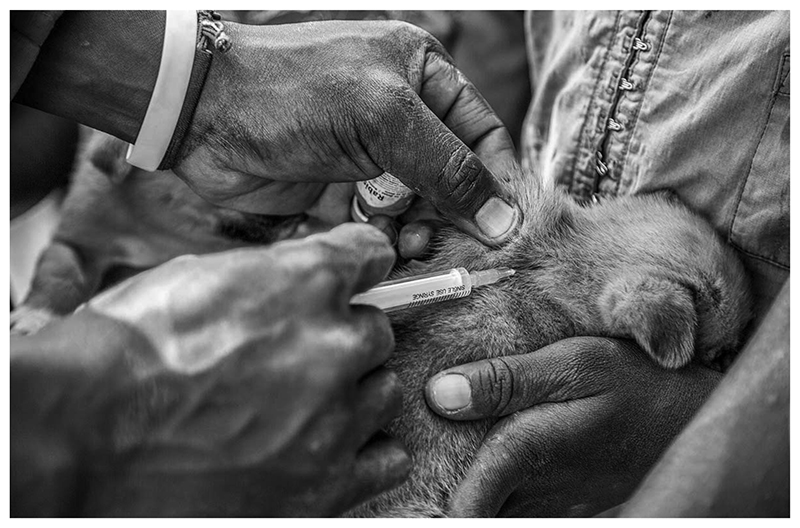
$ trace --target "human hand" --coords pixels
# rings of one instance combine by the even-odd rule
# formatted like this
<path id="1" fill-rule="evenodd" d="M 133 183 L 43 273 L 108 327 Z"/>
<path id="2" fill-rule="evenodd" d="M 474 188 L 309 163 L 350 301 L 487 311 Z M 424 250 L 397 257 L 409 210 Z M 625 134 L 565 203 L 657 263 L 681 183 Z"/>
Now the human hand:
<path id="1" fill-rule="evenodd" d="M 495 176 L 505 178 L 517 170 L 512 142 L 504 126 L 473 86 L 455 68 L 441 45 L 426 32 L 407 23 L 383 21 L 357 22 L 333 21 L 273 26 L 251 26 L 225 23 L 235 45 L 229 53 L 215 56 L 175 172 L 197 192 L 213 203 L 245 211 L 289 214 L 307 210 L 329 182 L 371 179 L 387 170 L 432 203 L 462 229 L 487 244 L 502 244 L 521 220 L 513 199 Z"/>
<path id="2" fill-rule="evenodd" d="M 368 223 L 383 232 L 396 247 L 398 255 L 405 259 L 419 258 L 426 253 L 429 242 L 436 230 L 447 222 L 427 200 L 420 198 L 415 200 L 410 209 L 398 218 L 381 215 L 375 215 L 369 218 Z M 328 184 L 320 197 L 311 208 L 305 211 L 306 219 L 297 234 L 301 236 L 326 231 L 340 224 L 352 221 L 351 212 L 351 203 L 355 187 L 352 182 Z"/>
<path id="3" fill-rule="evenodd" d="M 430 409 L 448 419 L 461 420 L 502 417 L 487 435 L 462 483 L 450 501 L 450 516 L 592 516 L 624 501 L 717 384 L 721 374 L 693 364 L 678 370 L 665 370 L 655 365 L 639 348 L 627 342 L 601 338 L 580 337 L 563 340 L 532 353 L 488 359 L 450 369 L 433 376 L 425 390 Z"/>
<path id="4" fill-rule="evenodd" d="M 416 200 L 410 209 L 395 219 L 384 215 L 376 215 L 369 218 L 368 223 L 382 230 L 396 246 L 398 255 L 404 259 L 417 259 L 426 257 L 429 244 L 438 229 L 449 223 L 435 209 L 429 201 L 420 198 Z"/>
<path id="5" fill-rule="evenodd" d="M 380 367 L 393 349 L 393 337 L 387 317 L 374 307 L 348 305 L 351 296 L 381 280 L 391 267 L 395 256 L 385 238 L 374 228 L 349 224 L 322 235 L 276 244 L 267 249 L 246 249 L 199 257 L 180 258 L 133 278 L 92 300 L 80 314 L 110 319 L 132 331 L 135 338 L 127 340 L 122 362 L 130 368 L 93 387 L 94 399 L 82 404 L 94 408 L 95 424 L 109 433 L 85 450 L 88 480 L 84 513 L 106 515 L 268 515 L 333 515 L 403 481 L 411 461 L 398 441 L 373 436 L 401 410 L 401 395 L 396 375 Z"/>

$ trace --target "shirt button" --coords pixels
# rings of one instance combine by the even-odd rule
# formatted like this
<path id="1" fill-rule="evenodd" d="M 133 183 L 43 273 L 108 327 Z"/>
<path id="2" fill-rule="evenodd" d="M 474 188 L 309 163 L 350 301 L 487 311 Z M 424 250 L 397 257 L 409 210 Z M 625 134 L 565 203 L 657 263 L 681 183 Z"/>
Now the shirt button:
<path id="1" fill-rule="evenodd" d="M 603 161 L 603 156 L 601 152 L 597 151 L 596 153 L 595 168 L 596 172 L 601 176 L 605 176 L 608 172 L 608 167 Z"/>
<path id="2" fill-rule="evenodd" d="M 620 78 L 619 89 L 621 90 L 625 90 L 630 91 L 634 90 L 634 84 L 628 80 L 624 78 L 622 78 L 621 80 Z"/>
<path id="3" fill-rule="evenodd" d="M 639 51 L 644 52 L 649 51 L 651 46 L 649 42 L 641 39 L 639 38 L 635 38 L 634 41 L 633 48 Z"/>

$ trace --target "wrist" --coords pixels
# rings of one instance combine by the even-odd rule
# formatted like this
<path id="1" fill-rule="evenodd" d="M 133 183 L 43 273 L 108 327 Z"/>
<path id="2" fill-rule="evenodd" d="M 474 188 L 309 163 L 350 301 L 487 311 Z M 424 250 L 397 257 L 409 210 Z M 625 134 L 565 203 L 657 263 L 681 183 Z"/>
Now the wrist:
<path id="1" fill-rule="evenodd" d="M 266 50 L 260 47 L 255 53 L 252 48 L 255 37 L 254 32 L 258 34 L 270 28 L 260 26 L 251 28 L 246 25 L 223 20 L 226 33 L 234 44 L 229 52 L 221 53 L 215 51 L 203 79 L 202 89 L 197 91 L 193 114 L 183 133 L 180 144 L 171 154 L 172 168 L 178 167 L 198 146 L 216 142 L 235 147 L 243 138 L 239 131 L 248 124 L 239 121 L 241 116 L 236 113 L 237 102 L 242 101 L 251 94 L 245 92 L 245 80 L 253 71 L 253 65 L 259 63 L 252 61 L 254 53 L 265 54 Z M 261 68 L 257 68 L 260 72 L 260 78 L 265 74 Z"/>
<path id="2" fill-rule="evenodd" d="M 214 38 L 203 32 L 205 42 L 200 42 L 200 47 L 204 47 L 205 51 L 199 50 L 196 55 L 189 86 L 178 124 L 166 154 L 158 170 L 176 169 L 199 145 L 208 143 L 211 137 L 215 141 L 236 142 L 229 137 L 231 130 L 227 127 L 230 107 L 223 109 L 223 105 L 230 104 L 230 98 L 243 97 L 241 80 L 245 77 L 241 72 L 241 68 L 253 72 L 253 62 L 248 65 L 242 64 L 242 54 L 246 52 L 252 40 L 243 28 L 247 26 L 223 19 L 223 31 L 227 44 L 223 49 L 217 49 L 214 44 Z"/>
<path id="3" fill-rule="evenodd" d="M 129 147 L 127 159 L 130 164 L 148 170 L 168 170 L 180 162 L 180 152 L 187 132 L 191 123 L 215 52 L 225 53 L 231 48 L 231 40 L 224 30 L 220 15 L 213 11 L 168 11 L 161 66 L 153 95 L 135 145 Z"/>
<path id="4" fill-rule="evenodd" d="M 165 11 L 72 11 L 61 16 L 42 47 L 37 59 L 14 101 L 74 120 L 129 142 L 134 141 L 144 118 L 158 73 L 164 35 Z"/>

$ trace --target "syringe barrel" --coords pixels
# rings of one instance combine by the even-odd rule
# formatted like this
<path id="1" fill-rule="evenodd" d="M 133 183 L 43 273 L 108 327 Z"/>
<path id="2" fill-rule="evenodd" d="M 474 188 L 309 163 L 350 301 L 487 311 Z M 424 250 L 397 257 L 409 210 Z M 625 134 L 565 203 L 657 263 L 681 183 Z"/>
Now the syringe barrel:
<path id="1" fill-rule="evenodd" d="M 368 304 L 376 306 L 387 312 L 404 308 L 419 306 L 456 298 L 463 297 L 470 294 L 472 289 L 472 281 L 469 274 L 465 268 L 454 268 L 454 269 L 384 282 L 365 292 L 352 297 L 351 304 Z"/>

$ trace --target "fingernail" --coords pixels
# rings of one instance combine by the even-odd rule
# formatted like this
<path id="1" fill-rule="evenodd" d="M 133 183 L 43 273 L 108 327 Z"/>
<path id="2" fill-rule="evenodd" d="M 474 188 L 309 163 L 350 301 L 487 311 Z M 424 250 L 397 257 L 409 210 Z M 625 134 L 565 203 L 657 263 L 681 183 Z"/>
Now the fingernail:
<path id="1" fill-rule="evenodd" d="M 517 212 L 514 208 L 498 197 L 491 197 L 479 210 L 475 216 L 475 221 L 482 232 L 488 237 L 494 239 L 502 236 L 509 232 L 516 226 L 517 220 Z"/>
<path id="2" fill-rule="evenodd" d="M 446 410 L 451 411 L 459 410 L 469 405 L 471 398 L 471 391 L 469 382 L 465 376 L 458 374 L 447 374 L 434 382 L 431 393 L 432 396 L 437 405 Z"/>
<path id="3" fill-rule="evenodd" d="M 427 244 L 427 240 L 423 239 L 422 235 L 417 232 L 412 232 L 410 233 L 402 233 L 401 235 L 402 239 L 398 246 L 400 250 L 401 254 L 404 258 L 413 258 L 422 254 Z"/>

